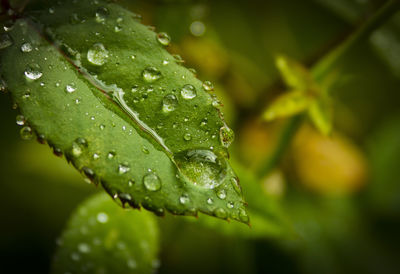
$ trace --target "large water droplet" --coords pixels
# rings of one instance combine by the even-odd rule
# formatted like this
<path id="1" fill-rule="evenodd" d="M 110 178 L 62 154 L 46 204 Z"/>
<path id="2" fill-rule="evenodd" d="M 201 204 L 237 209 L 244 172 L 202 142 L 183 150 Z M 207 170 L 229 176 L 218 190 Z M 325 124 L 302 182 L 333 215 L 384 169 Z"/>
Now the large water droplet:
<path id="1" fill-rule="evenodd" d="M 176 96 L 172 94 L 167 94 L 163 99 L 163 104 L 162 108 L 163 112 L 167 113 L 173 111 L 174 111 L 178 103 Z"/>
<path id="2" fill-rule="evenodd" d="M 143 179 L 143 183 L 146 189 L 150 191 L 156 191 L 160 190 L 161 186 L 161 181 L 157 174 L 153 172 L 150 172 L 144 176 Z"/>
<path id="3" fill-rule="evenodd" d="M 179 168 L 180 174 L 189 181 L 196 185 L 209 189 L 213 189 L 221 184 L 226 175 L 226 169 L 225 162 L 221 161 L 212 151 L 206 150 L 188 150 L 180 153 L 174 156 L 174 158 Z"/>
<path id="4" fill-rule="evenodd" d="M 181 88 L 181 96 L 185 99 L 189 100 L 195 98 L 197 96 L 197 92 L 194 86 L 189 84 L 185 85 Z"/>
<path id="5" fill-rule="evenodd" d="M 225 124 L 224 126 L 220 128 L 220 140 L 222 145 L 226 147 L 229 147 L 232 142 L 233 142 L 234 138 L 234 134 L 233 130 L 228 127 Z"/>
<path id="6" fill-rule="evenodd" d="M 27 65 L 29 66 L 25 69 L 24 73 L 27 79 L 28 78 L 30 80 L 36 80 L 42 77 L 43 73 L 42 74 L 41 67 L 37 64 L 30 64 L 32 65 Z"/>
<path id="7" fill-rule="evenodd" d="M 160 32 L 162 33 L 157 34 L 157 38 L 158 42 L 162 45 L 167 46 L 169 45 L 171 40 L 170 36 L 166 33 L 164 32 Z"/>
<path id="8" fill-rule="evenodd" d="M 33 49 L 31 44 L 27 42 L 27 43 L 22 44 L 21 47 L 21 51 L 25 53 L 31 52 L 32 50 Z"/>
<path id="9" fill-rule="evenodd" d="M 147 67 L 147 68 L 143 70 L 142 75 L 143 79 L 147 82 L 149 83 L 154 82 L 159 79 L 161 78 L 161 73 L 157 68 L 153 67 Z"/>
<path id="10" fill-rule="evenodd" d="M 12 38 L 6 33 L 4 33 L 0 35 L 0 49 L 4 49 L 12 45 L 13 43 Z"/>
<path id="11" fill-rule="evenodd" d="M 87 58 L 90 63 L 97 66 L 101 66 L 105 64 L 109 56 L 108 52 L 102 43 L 96 43 L 88 50 L 87 54 Z"/>

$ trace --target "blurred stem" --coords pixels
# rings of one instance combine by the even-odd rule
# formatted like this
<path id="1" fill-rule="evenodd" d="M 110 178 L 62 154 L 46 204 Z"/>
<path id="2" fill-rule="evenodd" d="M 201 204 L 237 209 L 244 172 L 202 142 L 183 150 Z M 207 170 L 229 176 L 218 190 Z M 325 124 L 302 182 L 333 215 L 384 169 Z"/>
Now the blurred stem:
<path id="1" fill-rule="evenodd" d="M 315 64 L 311 69 L 312 77 L 317 81 L 321 80 L 332 68 L 340 58 L 344 56 L 356 43 L 370 35 L 371 33 L 384 23 L 395 13 L 400 9 L 399 0 L 390 0 L 380 7 L 374 15 L 367 19 L 365 23 L 363 24 L 350 35 L 345 40 L 332 50 Z"/>
<path id="2" fill-rule="evenodd" d="M 336 64 L 338 60 L 342 57 L 358 42 L 369 36 L 370 34 L 384 23 L 399 10 L 400 6 L 399 0 L 390 0 L 380 7 L 374 15 L 367 19 L 365 23 L 358 28 L 341 43 L 326 55 L 311 68 L 311 72 L 313 77 L 316 81 L 320 81 Z M 288 148 L 303 119 L 303 115 L 298 115 L 289 119 L 289 120 L 282 130 L 281 135 L 275 149 L 265 160 L 261 168 L 257 173 L 260 178 L 264 177 L 272 171 L 278 163 Z"/>
<path id="3" fill-rule="evenodd" d="M 300 125 L 303 120 L 304 115 L 297 115 L 289 119 L 283 127 L 274 151 L 271 153 L 261 166 L 261 169 L 256 174 L 261 178 L 265 176 L 271 172 L 279 162 L 282 157 L 286 151 L 289 147 L 292 140 Z"/>

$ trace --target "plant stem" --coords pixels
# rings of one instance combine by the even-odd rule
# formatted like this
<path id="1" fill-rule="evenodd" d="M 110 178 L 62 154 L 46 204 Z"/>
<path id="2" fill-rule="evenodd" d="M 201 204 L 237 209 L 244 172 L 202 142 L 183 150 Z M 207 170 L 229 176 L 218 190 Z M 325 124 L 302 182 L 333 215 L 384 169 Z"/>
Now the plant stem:
<path id="1" fill-rule="evenodd" d="M 344 56 L 356 43 L 370 35 L 375 30 L 389 19 L 392 15 L 398 11 L 400 7 L 399 0 L 389 0 L 371 17 L 357 29 L 345 40 L 326 55 L 311 68 L 311 72 L 313 77 L 317 82 L 323 78 L 332 68 L 340 58 Z M 264 162 L 261 168 L 257 173 L 260 178 L 265 176 L 277 165 L 288 148 L 303 119 L 303 115 L 298 115 L 289 119 L 289 120 L 283 129 L 278 143 L 275 149 L 267 159 Z"/>
<path id="2" fill-rule="evenodd" d="M 350 35 L 341 43 L 316 63 L 311 69 L 312 77 L 317 81 L 324 77 L 327 72 L 329 72 L 339 59 L 345 55 L 356 43 L 370 35 L 371 33 L 384 23 L 395 13 L 399 10 L 399 0 L 389 0 L 383 5 L 377 11 L 374 15 L 367 19 L 367 21 L 363 24 Z"/>
<path id="3" fill-rule="evenodd" d="M 281 131 L 280 135 L 278 139 L 278 143 L 276 145 L 275 149 L 264 162 L 261 166 L 261 169 L 257 173 L 259 177 L 263 177 L 271 172 L 272 169 L 277 165 L 284 154 L 288 148 L 303 119 L 303 115 L 296 115 L 288 120 Z"/>

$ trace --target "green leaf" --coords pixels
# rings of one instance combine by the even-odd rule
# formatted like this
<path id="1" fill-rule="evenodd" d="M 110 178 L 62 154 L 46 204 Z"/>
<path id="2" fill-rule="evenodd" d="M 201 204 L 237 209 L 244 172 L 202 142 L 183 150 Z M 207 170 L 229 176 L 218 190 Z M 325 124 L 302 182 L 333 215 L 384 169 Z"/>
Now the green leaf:
<path id="1" fill-rule="evenodd" d="M 134 207 L 142 206 L 163 216 L 165 210 L 180 215 L 197 215 L 198 211 L 221 218 L 249 222 L 237 177 L 229 165 L 227 148 L 233 140 L 233 133 L 224 122 L 216 101 L 206 90 L 192 72 L 180 65 L 180 60 L 175 58 L 164 49 L 170 38 L 162 34 L 158 35 L 137 21 L 138 16 L 113 3 L 98 1 L 58 1 L 48 8 L 36 10 L 29 6 L 25 18 L 17 20 L 11 31 L 5 34 L 13 44 L 1 49 L 1 74 L 26 120 L 42 140 L 47 140 L 57 154 L 64 153 L 68 161 L 95 183 L 100 183 L 111 196 Z M 29 137 L 30 128 L 23 128 L 23 137 Z M 227 204 L 234 203 L 233 209 Z"/>
<path id="2" fill-rule="evenodd" d="M 308 113 L 310 118 L 314 125 L 321 133 L 325 135 L 329 135 L 331 133 L 332 129 L 332 107 L 330 103 L 329 98 L 322 97 L 317 100 L 313 101 L 308 110 Z"/>
<path id="3" fill-rule="evenodd" d="M 275 100 L 266 110 L 263 115 L 264 119 L 269 120 L 273 120 L 277 118 L 289 117 L 304 111 L 309 107 L 313 100 L 313 98 L 305 92 L 296 90 L 294 91 L 286 92 Z"/>
<path id="4" fill-rule="evenodd" d="M 275 58 L 275 63 L 285 83 L 289 88 L 301 90 L 307 90 L 314 86 L 315 84 L 308 70 L 299 63 L 286 57 L 282 55 L 280 55 Z"/>
<path id="5" fill-rule="evenodd" d="M 52 267 L 52 273 L 140 273 L 153 273 L 154 269 L 158 264 L 157 255 L 159 248 L 159 233 L 157 223 L 153 215 L 149 213 L 130 210 L 125 210 L 119 207 L 105 194 L 97 194 L 82 204 L 73 214 L 62 236 L 59 241 Z"/>

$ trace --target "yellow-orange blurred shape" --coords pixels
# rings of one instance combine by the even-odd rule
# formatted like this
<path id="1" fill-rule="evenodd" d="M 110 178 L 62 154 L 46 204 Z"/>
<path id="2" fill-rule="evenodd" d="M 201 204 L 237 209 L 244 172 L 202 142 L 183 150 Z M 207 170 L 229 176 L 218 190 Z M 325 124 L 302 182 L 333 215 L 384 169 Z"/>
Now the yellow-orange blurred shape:
<path id="1" fill-rule="evenodd" d="M 313 191 L 323 194 L 347 194 L 352 193 L 360 189 L 365 184 L 366 170 L 366 161 L 361 151 L 349 140 L 339 134 L 335 133 L 331 136 L 324 136 L 315 130 L 308 126 L 304 126 L 299 132 L 295 139 L 293 148 L 294 162 L 294 166 L 301 183 L 307 188 Z"/>
<path id="2" fill-rule="evenodd" d="M 221 77 L 226 71 L 228 67 L 229 63 L 229 59 L 227 54 L 225 50 L 216 42 L 212 40 L 205 38 L 201 38 L 187 37 L 182 41 L 181 45 L 182 54 L 185 58 L 188 64 L 196 65 L 196 69 L 198 68 L 203 74 L 214 79 Z"/>
<path id="3" fill-rule="evenodd" d="M 275 145 L 277 141 L 281 127 L 281 123 L 277 122 L 268 123 L 262 122 L 264 121 L 254 119 L 244 124 L 237 135 L 237 142 L 239 146 L 240 158 L 248 167 L 257 168 L 262 164 L 266 157 L 268 155 L 272 152 Z"/>

